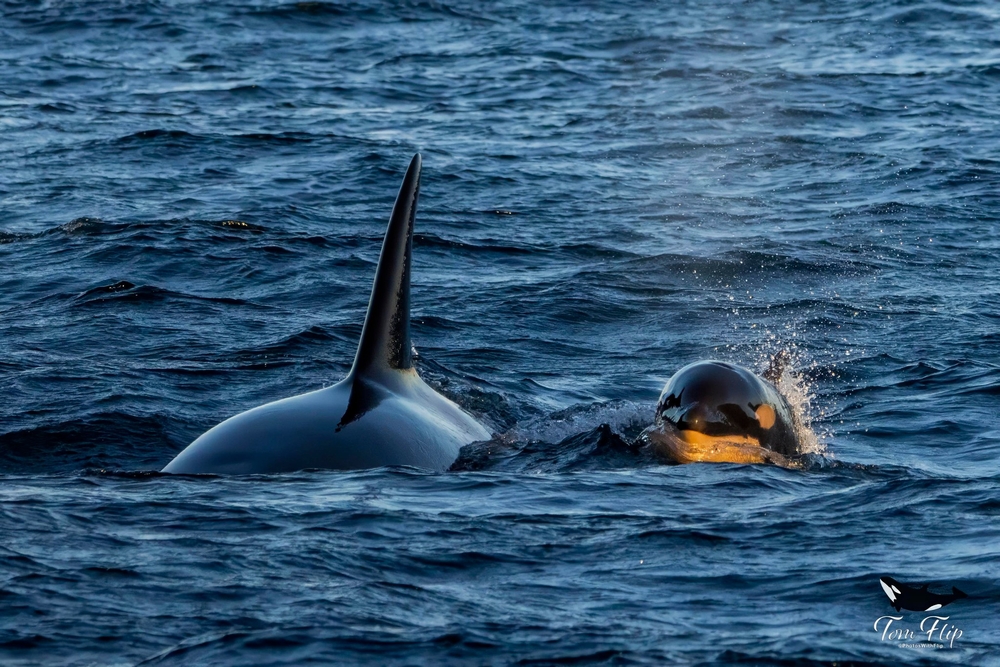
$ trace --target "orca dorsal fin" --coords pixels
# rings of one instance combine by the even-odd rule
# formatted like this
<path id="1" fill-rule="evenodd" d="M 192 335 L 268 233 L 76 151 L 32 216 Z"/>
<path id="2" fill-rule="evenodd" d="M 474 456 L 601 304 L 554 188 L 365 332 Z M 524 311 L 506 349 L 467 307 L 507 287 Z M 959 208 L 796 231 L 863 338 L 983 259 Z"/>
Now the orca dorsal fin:
<path id="1" fill-rule="evenodd" d="M 421 158 L 419 152 L 412 159 L 405 175 L 394 205 L 382 246 L 364 325 L 351 374 L 352 378 L 385 370 L 404 370 L 412 368 L 410 333 L 410 278 L 412 259 L 412 243 L 413 225 L 419 193 Z"/>

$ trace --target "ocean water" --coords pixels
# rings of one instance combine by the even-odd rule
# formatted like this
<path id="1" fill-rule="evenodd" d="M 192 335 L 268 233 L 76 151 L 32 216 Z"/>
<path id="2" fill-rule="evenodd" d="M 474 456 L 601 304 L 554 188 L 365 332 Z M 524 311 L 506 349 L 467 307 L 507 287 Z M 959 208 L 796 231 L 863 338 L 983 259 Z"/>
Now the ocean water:
<path id="1" fill-rule="evenodd" d="M 1000 664 L 1000 119 L 1000 10 L 994 3 L 885 0 L 723 2 L 97 2 L 3 2 L 0 12 L 0 659 L 3 665 L 567 664 L 650 665 Z M 495 440 L 470 447 L 449 473 L 396 469 L 241 477 L 170 477 L 155 473 L 202 431 L 242 409 L 337 382 L 353 358 L 384 227 L 406 163 L 418 150 L 425 157 L 413 272 L 413 336 L 423 377 L 489 425 Z M 801 469 L 723 464 L 674 466 L 636 451 L 630 441 L 651 421 L 658 391 L 674 371 L 692 361 L 717 357 L 759 370 L 782 349 L 794 360 L 781 385 L 809 424 L 807 464 Z M 919 633 L 923 613 L 893 611 L 877 580 L 880 575 L 970 595 L 939 611 L 950 635 Z M 915 635 L 907 642 L 874 629 L 886 614 Z"/>

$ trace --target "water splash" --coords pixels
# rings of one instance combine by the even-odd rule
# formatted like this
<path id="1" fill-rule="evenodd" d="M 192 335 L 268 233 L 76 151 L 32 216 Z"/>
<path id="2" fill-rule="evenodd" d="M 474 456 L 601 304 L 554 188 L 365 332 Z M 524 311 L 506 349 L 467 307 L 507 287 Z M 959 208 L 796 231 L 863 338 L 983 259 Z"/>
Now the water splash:
<path id="1" fill-rule="evenodd" d="M 813 420 L 814 408 L 813 403 L 814 393 L 812 384 L 801 374 L 791 369 L 786 367 L 778 379 L 776 385 L 781 394 L 786 398 L 793 411 L 794 426 L 802 454 L 808 454 L 824 456 L 828 455 L 826 444 L 813 427 Z"/>

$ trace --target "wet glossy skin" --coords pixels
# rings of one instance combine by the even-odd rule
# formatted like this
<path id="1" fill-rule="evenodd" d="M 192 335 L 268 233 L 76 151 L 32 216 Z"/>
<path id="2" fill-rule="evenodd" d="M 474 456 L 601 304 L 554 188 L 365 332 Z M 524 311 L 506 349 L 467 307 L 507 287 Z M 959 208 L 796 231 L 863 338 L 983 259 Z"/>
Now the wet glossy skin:
<path id="1" fill-rule="evenodd" d="M 410 331 L 410 276 L 413 226 L 419 190 L 421 159 L 417 154 L 410 163 L 395 203 L 382 248 L 365 321 L 353 367 L 346 378 L 334 386 L 259 406 L 230 418 L 201 435 L 162 470 L 168 473 L 244 474 L 289 472 L 309 468 L 356 470 L 399 464 L 444 471 L 457 457 L 461 447 L 475 441 L 489 439 L 491 433 L 461 408 L 423 382 L 412 365 Z"/>
<path id="2" fill-rule="evenodd" d="M 387 371 L 375 377 L 349 377 L 334 386 L 260 406 L 230 418 L 203 434 L 174 459 L 163 471 L 169 473 L 241 474 L 290 472 L 308 468 L 355 470 L 394 465 L 406 465 L 434 470 L 446 470 L 457 457 L 461 447 L 474 441 L 489 439 L 490 433 L 451 401 L 434 391 L 412 369 L 403 372 Z M 350 414 L 349 406 L 352 395 L 357 396 L 360 383 L 364 383 L 364 412 L 345 424 L 342 416 Z"/>
<path id="3" fill-rule="evenodd" d="M 661 393 L 657 409 L 656 423 L 644 433 L 644 437 L 664 456 L 678 463 L 701 462 L 772 463 L 787 464 L 789 458 L 798 455 L 799 449 L 791 408 L 786 400 L 771 383 L 737 365 L 716 361 L 704 361 L 688 365 L 681 369 L 669 380 Z"/>

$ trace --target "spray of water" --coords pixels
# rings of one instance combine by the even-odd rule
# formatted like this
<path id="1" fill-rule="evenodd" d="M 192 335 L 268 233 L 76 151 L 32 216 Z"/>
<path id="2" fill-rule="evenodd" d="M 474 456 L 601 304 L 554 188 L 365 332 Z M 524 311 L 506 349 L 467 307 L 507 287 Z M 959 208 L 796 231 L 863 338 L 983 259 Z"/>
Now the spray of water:
<path id="1" fill-rule="evenodd" d="M 813 403 L 813 394 L 811 386 L 802 375 L 790 369 L 786 368 L 775 385 L 792 407 L 796 433 L 802 454 L 827 455 L 827 449 L 824 442 L 812 427 Z"/>

